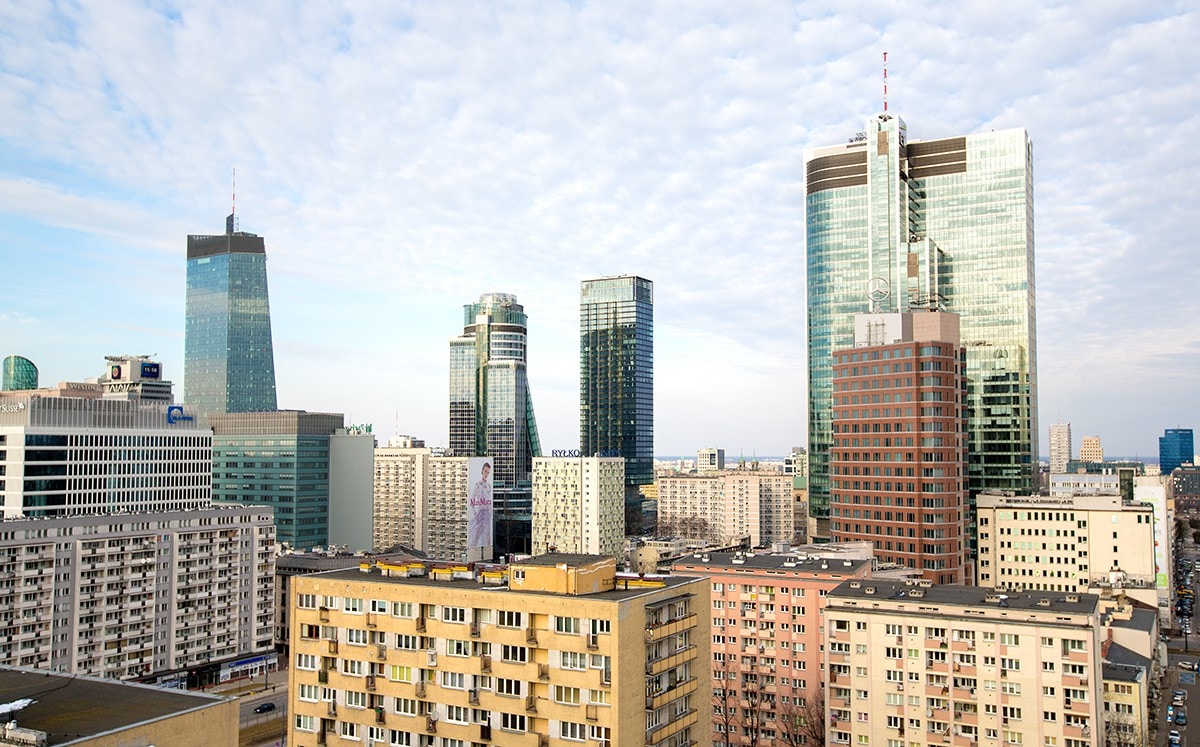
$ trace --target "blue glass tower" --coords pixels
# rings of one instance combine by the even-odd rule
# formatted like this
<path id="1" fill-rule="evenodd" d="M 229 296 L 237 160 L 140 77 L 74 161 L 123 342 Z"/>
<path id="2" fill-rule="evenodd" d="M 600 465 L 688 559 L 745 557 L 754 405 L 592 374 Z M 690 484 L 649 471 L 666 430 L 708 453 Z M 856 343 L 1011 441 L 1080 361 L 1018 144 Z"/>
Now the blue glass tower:
<path id="1" fill-rule="evenodd" d="M 580 308 L 580 449 L 585 455 L 608 454 L 625 458 L 627 518 L 632 519 L 630 508 L 640 503 L 639 486 L 654 483 L 653 281 L 635 276 L 619 276 L 582 281 Z"/>
<path id="2" fill-rule="evenodd" d="M 3 360 L 2 388 L 4 391 L 31 390 L 38 388 L 38 371 L 33 362 L 26 358 L 16 355 L 10 355 Z"/>
<path id="3" fill-rule="evenodd" d="M 1194 444 L 1194 435 L 1192 429 L 1166 429 L 1163 436 L 1159 438 L 1159 461 L 1161 474 L 1169 475 L 1177 468 L 1185 463 L 1192 463 L 1195 457 Z"/>
<path id="4" fill-rule="evenodd" d="M 250 412 L 275 410 L 277 406 L 264 239 L 256 235 L 235 230 L 234 215 L 229 215 L 224 235 L 189 235 L 187 247 L 184 402 L 194 405 L 201 414 Z"/>

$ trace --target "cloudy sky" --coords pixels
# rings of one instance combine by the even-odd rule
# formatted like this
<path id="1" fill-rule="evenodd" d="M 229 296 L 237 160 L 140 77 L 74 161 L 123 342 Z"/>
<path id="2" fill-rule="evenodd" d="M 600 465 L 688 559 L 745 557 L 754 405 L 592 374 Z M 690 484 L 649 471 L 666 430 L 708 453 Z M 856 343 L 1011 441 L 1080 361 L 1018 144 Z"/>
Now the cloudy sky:
<path id="1" fill-rule="evenodd" d="M 1185 141 L 1200 129 L 1200 13 L 1193 2 L 925 2 L 906 8 L 895 2 L 302 2 L 0 2 L 0 354 L 21 353 L 39 364 L 43 383 L 100 375 L 106 353 L 157 353 L 181 395 L 186 234 L 223 232 L 235 167 L 240 228 L 266 237 L 280 407 L 343 412 L 382 435 L 404 433 L 446 443 L 448 340 L 461 331 L 463 304 L 490 290 L 516 293 L 529 315 L 531 387 L 545 448 L 578 445 L 578 289 L 581 278 L 640 273 L 656 282 L 656 453 L 686 454 L 711 444 L 747 454 L 777 455 L 806 442 L 803 160 L 806 148 L 843 142 L 881 108 L 881 52 L 889 52 L 889 109 L 905 117 L 913 140 L 1024 126 L 1034 141 L 1040 395 L 1043 459 L 1047 423 L 1071 420 L 1076 437 L 1100 434 L 1108 454 L 1155 456 L 1163 427 L 1200 427 L 1200 312 L 1196 230 L 1200 160 Z"/>

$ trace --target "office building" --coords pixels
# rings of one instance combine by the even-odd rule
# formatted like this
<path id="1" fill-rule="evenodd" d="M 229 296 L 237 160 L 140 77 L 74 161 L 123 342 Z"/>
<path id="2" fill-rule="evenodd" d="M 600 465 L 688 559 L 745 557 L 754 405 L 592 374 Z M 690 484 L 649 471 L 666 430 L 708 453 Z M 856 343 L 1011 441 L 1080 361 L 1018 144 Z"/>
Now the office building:
<path id="1" fill-rule="evenodd" d="M 124 355 L 126 356 L 106 356 L 107 368 L 105 374 L 97 380 L 104 399 L 123 399 L 159 402 L 170 404 L 174 402 L 172 382 L 163 379 L 161 364 L 148 356 Z"/>
<path id="2" fill-rule="evenodd" d="M 618 456 L 625 458 L 626 500 L 628 519 L 640 518 L 640 496 L 637 487 L 654 482 L 654 417 L 653 282 L 637 276 L 618 276 L 581 281 L 580 322 L 580 450 L 587 455 Z"/>
<path id="3" fill-rule="evenodd" d="M 1054 423 L 1049 426 L 1049 447 L 1050 451 L 1049 468 L 1051 475 L 1060 474 L 1066 471 L 1067 464 L 1073 457 L 1073 450 L 1071 428 L 1071 423 Z"/>
<path id="4" fill-rule="evenodd" d="M 1200 467 L 1193 465 L 1182 465 L 1164 478 L 1170 481 L 1172 488 L 1172 493 L 1177 511 L 1182 512 L 1200 509 Z"/>
<path id="5" fill-rule="evenodd" d="M 0 603 L 8 613 L 0 621 L 0 664 L 183 686 L 190 668 L 192 686 L 260 672 L 266 655 L 273 651 L 274 529 L 269 509 L 254 507 L 223 507 L 187 510 L 97 514 L 41 519 L 8 519 L 0 523 L 0 563 L 9 582 L 0 595 Z"/>
<path id="6" fill-rule="evenodd" d="M 709 672 L 709 585 L 706 579 L 616 573 L 615 558 L 558 554 L 506 565 L 432 563 L 366 564 L 360 569 L 296 577 L 291 635 L 294 666 L 289 674 L 289 746 L 354 740 L 358 743 L 429 745 L 501 744 L 516 747 L 565 747 L 570 744 L 675 746 L 712 743 Z"/>
<path id="7" fill-rule="evenodd" d="M 368 426 L 359 425 L 336 429 L 329 439 L 329 545 L 353 552 L 373 550 L 374 485 L 373 481 L 375 438 Z"/>
<path id="8" fill-rule="evenodd" d="M 269 505 L 274 511 L 278 541 L 293 549 L 303 550 L 327 546 L 330 540 L 331 474 L 339 468 L 332 461 L 331 439 L 344 425 L 344 415 L 298 411 L 214 413 L 208 417 L 212 430 L 212 500 L 214 504 Z M 362 488 L 369 492 L 370 485 L 364 482 Z M 346 499 L 362 503 L 362 498 Z"/>
<path id="9" fill-rule="evenodd" d="M 1184 464 L 1193 464 L 1195 458 L 1193 430 L 1179 428 L 1175 429 L 1166 429 L 1163 436 L 1159 438 L 1159 463 L 1161 475 L 1169 475 L 1177 468 Z"/>
<path id="10" fill-rule="evenodd" d="M 262 237 L 237 230 L 232 213 L 226 220 L 226 232 L 221 235 L 188 235 L 187 247 L 184 402 L 197 408 L 201 414 L 273 411 L 277 408 L 274 362 L 267 280 L 265 244 Z"/>
<path id="11" fill-rule="evenodd" d="M 718 747 L 739 747 L 743 745 L 795 745 L 818 741 L 807 720 L 819 723 L 825 718 L 821 710 L 824 662 L 823 612 L 827 593 L 848 579 L 870 578 L 871 560 L 831 560 L 822 558 L 752 553 L 695 553 L 674 561 L 671 573 L 704 576 L 711 582 L 712 610 L 712 675 L 714 744 Z"/>
<path id="12" fill-rule="evenodd" d="M 462 335 L 450 341 L 450 393 L 449 416 L 450 448 L 455 456 L 492 458 L 495 510 L 495 542 L 498 553 L 529 552 L 532 504 L 531 485 L 532 458 L 542 455 L 526 373 L 527 317 L 515 295 L 504 293 L 488 293 L 480 296 L 477 302 L 464 305 L 464 326 Z"/>
<path id="13" fill-rule="evenodd" d="M 699 450 L 697 456 L 697 464 L 696 469 L 698 473 L 713 472 L 719 472 L 725 470 L 725 450 L 718 448 L 705 448 Z"/>
<path id="14" fill-rule="evenodd" d="M 1102 723 L 1100 601 L 1095 595 L 1032 592 L 1002 593 L 981 587 L 873 580 L 848 580 L 828 594 L 825 615 L 827 664 L 826 713 L 828 743 L 945 745 L 964 747 L 981 744 L 1088 746 L 1099 742 Z"/>
<path id="15" fill-rule="evenodd" d="M 208 747 L 237 747 L 239 743 L 239 704 L 237 700 L 218 695 L 167 689 L 74 674 L 66 675 L 15 668 L 0 668 L 0 685 L 6 700 L 5 726 L 0 727 L 0 744 L 28 747 L 51 745 L 70 745 L 74 747 L 110 747 L 114 745 L 204 745 Z"/>
<path id="16" fill-rule="evenodd" d="M 880 561 L 919 570 L 923 577 L 938 583 L 966 583 L 971 580 L 967 530 L 967 461 L 964 366 L 965 352 L 959 341 L 959 316 L 944 312 L 922 311 L 910 313 L 862 314 L 855 319 L 855 346 L 833 351 L 831 414 L 833 440 L 829 450 L 830 535 L 834 542 L 872 541 Z"/>
<path id="17" fill-rule="evenodd" d="M 886 112 L 875 117 L 846 144 L 815 149 L 806 159 L 809 438 L 811 538 L 827 538 L 830 494 L 829 452 L 832 445 L 832 352 L 853 340 L 855 314 L 901 312 L 922 308 L 946 310 L 960 315 L 962 344 L 967 350 L 966 376 L 971 495 L 986 489 L 1029 492 L 1033 486 L 1038 450 L 1032 171 L 1032 148 L 1024 129 L 1006 130 L 927 141 L 910 141 L 904 120 Z"/>
<path id="18" fill-rule="evenodd" d="M 1099 463 L 1104 462 L 1104 451 L 1099 436 L 1085 436 L 1082 440 L 1079 459 L 1080 461 L 1094 463 Z"/>
<path id="19" fill-rule="evenodd" d="M 2 385 L 0 389 L 7 391 L 34 390 L 38 388 L 38 370 L 34 363 L 26 358 L 16 355 L 11 355 L 4 358 L 3 362 Z"/>
<path id="20" fill-rule="evenodd" d="M 533 482 L 533 554 L 539 555 L 551 552 L 613 556 L 621 554 L 624 538 L 624 460 L 619 457 L 542 457 L 534 459 Z"/>
<path id="21" fill-rule="evenodd" d="M 791 543 L 794 538 L 795 509 L 791 476 L 776 472 L 733 470 L 716 474 L 660 476 L 657 480 L 658 492 L 658 535 L 705 540 L 717 546 L 744 545 L 748 547 L 770 546 L 775 543 Z"/>
<path id="22" fill-rule="evenodd" d="M 0 493 L 5 517 L 42 517 L 104 512 L 182 511 L 208 506 L 212 476 L 212 436 L 191 407 L 133 400 L 101 399 L 97 384 L 85 389 L 60 388 L 51 392 L 67 396 L 43 396 L 45 389 L 11 393 L 0 399 Z"/>
<path id="23" fill-rule="evenodd" d="M 1148 502 L 1126 503 L 1116 494 L 1082 494 L 1069 497 L 1018 497 L 985 493 L 977 497 L 979 537 L 978 582 L 980 586 L 1050 592 L 1084 592 L 1109 595 L 1118 590 L 1152 608 L 1158 607 L 1157 579 L 1159 570 L 1155 552 L 1129 552 L 1129 547 L 1156 548 L 1155 508 Z"/>

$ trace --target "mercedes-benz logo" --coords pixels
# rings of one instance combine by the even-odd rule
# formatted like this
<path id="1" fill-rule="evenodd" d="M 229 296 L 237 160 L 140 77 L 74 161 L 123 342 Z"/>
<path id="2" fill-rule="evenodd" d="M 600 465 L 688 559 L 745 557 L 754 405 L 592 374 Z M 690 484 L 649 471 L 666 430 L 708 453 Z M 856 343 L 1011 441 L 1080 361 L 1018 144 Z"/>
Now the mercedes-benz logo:
<path id="1" fill-rule="evenodd" d="M 888 281 L 884 278 L 876 276 L 868 280 L 867 291 L 869 299 L 875 302 L 882 301 L 890 296 L 890 286 Z"/>

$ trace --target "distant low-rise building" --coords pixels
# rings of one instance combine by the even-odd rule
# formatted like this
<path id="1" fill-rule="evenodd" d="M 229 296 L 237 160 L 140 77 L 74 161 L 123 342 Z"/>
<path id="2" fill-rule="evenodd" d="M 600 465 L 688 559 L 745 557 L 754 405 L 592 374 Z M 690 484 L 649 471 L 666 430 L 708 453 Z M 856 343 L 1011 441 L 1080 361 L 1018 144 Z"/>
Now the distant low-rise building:
<path id="1" fill-rule="evenodd" d="M 1079 460 L 1085 462 L 1104 462 L 1104 451 L 1099 436 L 1084 436 L 1080 447 Z"/>

